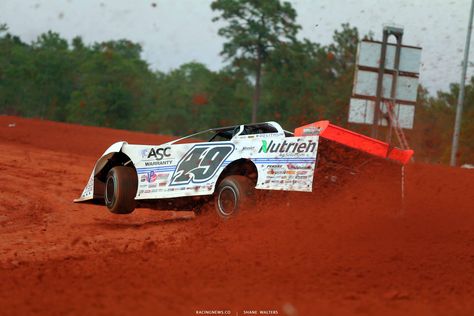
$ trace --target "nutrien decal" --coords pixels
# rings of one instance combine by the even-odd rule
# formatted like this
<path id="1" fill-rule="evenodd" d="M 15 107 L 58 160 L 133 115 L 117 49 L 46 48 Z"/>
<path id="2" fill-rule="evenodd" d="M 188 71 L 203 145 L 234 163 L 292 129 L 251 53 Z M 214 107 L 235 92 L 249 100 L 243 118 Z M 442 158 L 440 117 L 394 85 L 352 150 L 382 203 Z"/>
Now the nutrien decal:
<path id="1" fill-rule="evenodd" d="M 284 140 L 282 141 L 276 141 L 272 140 L 268 141 L 263 139 L 261 142 L 261 146 L 258 152 L 261 153 L 302 153 L 315 152 L 317 145 L 317 143 L 310 140 L 308 141 L 299 141 L 301 142 Z"/>

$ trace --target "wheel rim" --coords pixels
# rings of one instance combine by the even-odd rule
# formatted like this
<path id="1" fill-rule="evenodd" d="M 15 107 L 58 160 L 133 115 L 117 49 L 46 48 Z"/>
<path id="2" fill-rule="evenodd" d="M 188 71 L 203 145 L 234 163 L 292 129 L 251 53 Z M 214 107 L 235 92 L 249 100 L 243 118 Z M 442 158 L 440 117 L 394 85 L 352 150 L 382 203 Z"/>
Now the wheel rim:
<path id="1" fill-rule="evenodd" d="M 237 205 L 237 194 L 234 188 L 230 187 L 231 186 L 226 186 L 219 192 L 218 201 L 219 211 L 225 216 L 230 216 L 236 211 Z"/>
<path id="2" fill-rule="evenodd" d="M 112 176 L 107 179 L 106 186 L 105 197 L 105 201 L 107 206 L 111 206 L 113 204 L 115 196 L 115 182 Z"/>

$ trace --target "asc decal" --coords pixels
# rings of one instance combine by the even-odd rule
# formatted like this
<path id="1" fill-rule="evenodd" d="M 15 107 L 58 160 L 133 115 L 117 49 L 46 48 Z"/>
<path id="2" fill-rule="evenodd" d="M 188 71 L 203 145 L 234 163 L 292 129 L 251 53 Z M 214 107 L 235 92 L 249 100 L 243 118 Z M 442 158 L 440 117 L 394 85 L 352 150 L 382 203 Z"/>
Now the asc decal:
<path id="1" fill-rule="evenodd" d="M 141 151 L 142 158 L 146 158 L 149 159 L 153 158 L 157 160 L 161 160 L 167 157 L 170 157 L 171 155 L 170 153 L 171 147 L 167 147 L 163 148 L 152 148 L 148 151 L 147 149 L 142 150 L 142 153 Z"/>
<path id="2" fill-rule="evenodd" d="M 191 182 L 196 183 L 200 183 L 208 181 L 215 175 L 219 168 L 225 160 L 235 149 L 234 144 L 202 145 L 196 145 L 189 150 L 179 162 L 173 175 L 171 180 L 170 185 L 184 185 Z"/>
<path id="3" fill-rule="evenodd" d="M 292 153 L 315 152 L 317 143 L 310 140 L 308 142 L 288 141 L 285 140 L 281 143 L 277 143 L 272 140 L 268 144 L 266 140 L 262 140 L 262 145 L 260 148 L 259 153 Z"/>

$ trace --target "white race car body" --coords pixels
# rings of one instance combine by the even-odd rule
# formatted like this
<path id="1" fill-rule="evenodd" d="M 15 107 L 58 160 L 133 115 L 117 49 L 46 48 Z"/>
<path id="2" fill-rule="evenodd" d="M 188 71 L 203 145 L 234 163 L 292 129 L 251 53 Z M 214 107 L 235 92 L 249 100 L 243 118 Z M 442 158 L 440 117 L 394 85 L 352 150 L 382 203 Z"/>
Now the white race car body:
<path id="1" fill-rule="evenodd" d="M 116 143 L 106 150 L 96 164 L 88 182 L 80 198 L 75 201 L 80 202 L 103 198 L 103 182 L 100 186 L 100 174 L 117 155 L 127 160 L 122 164 L 127 165 L 132 164 L 136 172 L 138 184 L 135 200 L 147 200 L 209 195 L 213 194 L 220 176 L 228 167 L 243 160 L 253 163 L 257 171 L 256 180 L 256 189 L 296 191 L 311 191 L 316 160 L 319 136 L 314 134 L 307 136 L 294 137 L 282 129 L 275 121 L 251 125 L 240 125 L 224 128 L 208 130 L 221 138 L 229 138 L 222 141 L 215 141 L 216 137 L 207 142 L 180 143 L 197 134 L 160 145 L 134 145 L 123 142 Z"/>

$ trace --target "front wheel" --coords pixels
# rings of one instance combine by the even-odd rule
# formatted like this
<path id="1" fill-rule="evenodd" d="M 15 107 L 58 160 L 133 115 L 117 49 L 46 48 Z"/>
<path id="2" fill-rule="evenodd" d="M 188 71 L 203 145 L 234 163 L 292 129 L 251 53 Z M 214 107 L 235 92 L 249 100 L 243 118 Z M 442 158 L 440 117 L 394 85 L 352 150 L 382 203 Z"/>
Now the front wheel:
<path id="1" fill-rule="evenodd" d="M 110 212 L 117 214 L 130 214 L 135 208 L 135 194 L 136 196 L 138 182 L 136 174 L 133 168 L 122 166 L 116 166 L 110 170 L 107 176 L 105 188 L 105 196 L 104 194 L 105 203 Z"/>
<path id="2" fill-rule="evenodd" d="M 216 190 L 215 199 L 215 206 L 218 216 L 224 219 L 230 218 L 234 216 L 243 209 L 245 209 L 254 206 L 255 202 L 255 185 L 253 181 L 245 176 L 233 175 L 234 176 L 229 176 L 223 179 Z"/>

